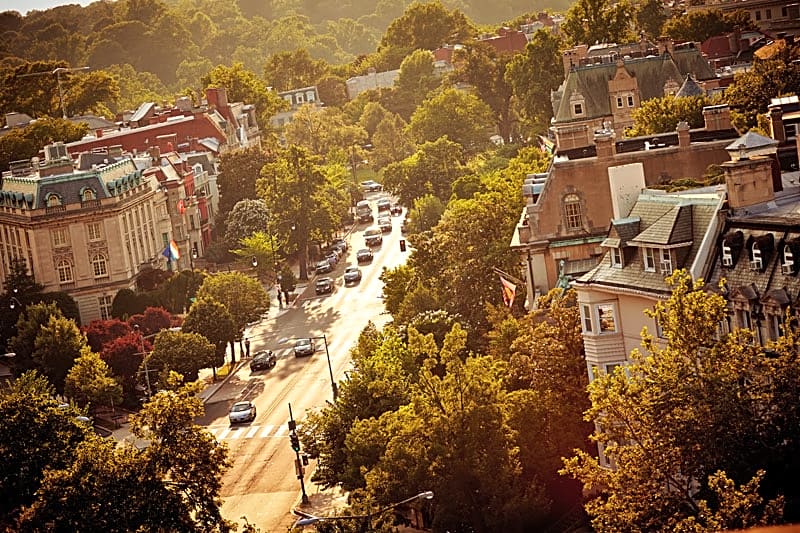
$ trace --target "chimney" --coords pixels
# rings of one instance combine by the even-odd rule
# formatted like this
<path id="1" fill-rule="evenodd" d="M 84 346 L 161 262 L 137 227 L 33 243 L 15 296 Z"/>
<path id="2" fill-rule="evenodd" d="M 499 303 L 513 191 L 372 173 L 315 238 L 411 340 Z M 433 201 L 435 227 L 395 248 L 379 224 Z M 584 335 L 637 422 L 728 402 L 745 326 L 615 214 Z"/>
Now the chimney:
<path id="1" fill-rule="evenodd" d="M 227 109 L 228 105 L 226 89 L 222 87 L 214 88 L 216 87 L 210 87 L 206 89 L 206 97 L 209 107 L 217 108 L 220 112 L 224 114 L 223 110 Z"/>
<path id="2" fill-rule="evenodd" d="M 594 140 L 596 148 L 596 152 L 598 160 L 611 159 L 615 154 L 615 145 L 614 141 L 615 137 L 613 130 L 601 130 L 594 133 Z"/>
<path id="3" fill-rule="evenodd" d="M 770 136 L 781 144 L 785 144 L 786 138 L 784 124 L 782 120 L 782 110 L 780 105 L 770 105 L 768 109 L 768 113 L 770 124 Z"/>
<path id="4" fill-rule="evenodd" d="M 678 141 L 679 149 L 688 149 L 690 146 L 690 127 L 686 121 L 680 121 L 677 126 Z"/>
<path id="5" fill-rule="evenodd" d="M 160 147 L 156 145 L 150 147 L 148 151 L 151 158 L 152 164 L 155 166 L 160 166 L 161 162 L 161 154 Z"/>
<path id="6" fill-rule="evenodd" d="M 663 55 L 668 52 L 671 56 L 674 49 L 674 44 L 671 38 L 667 36 L 661 36 L 657 38 L 657 43 L 659 54 Z"/>
<path id="7" fill-rule="evenodd" d="M 721 105 L 705 106 L 702 111 L 705 124 L 705 131 L 711 131 L 728 130 L 732 129 L 729 106 L 726 104 Z"/>
<path id="8" fill-rule="evenodd" d="M 101 129 L 96 129 L 94 133 L 96 138 L 99 139 L 103 137 L 103 130 Z"/>
<path id="9" fill-rule="evenodd" d="M 722 164 L 724 172 L 729 206 L 734 210 L 748 207 L 754 205 L 774 201 L 774 195 L 772 163 L 772 157 L 757 157 L 755 158 L 741 158 L 735 161 L 729 161 Z"/>

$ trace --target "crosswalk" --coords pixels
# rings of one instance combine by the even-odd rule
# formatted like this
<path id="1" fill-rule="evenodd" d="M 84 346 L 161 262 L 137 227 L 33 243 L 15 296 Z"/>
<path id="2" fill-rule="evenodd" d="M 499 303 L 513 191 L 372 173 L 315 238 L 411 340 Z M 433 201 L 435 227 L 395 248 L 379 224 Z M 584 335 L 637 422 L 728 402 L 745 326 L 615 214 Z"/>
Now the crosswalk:
<path id="1" fill-rule="evenodd" d="M 287 424 L 277 426 L 273 425 L 262 425 L 250 424 L 246 425 L 231 426 L 229 425 L 210 426 L 205 429 L 214 436 L 217 441 L 260 438 L 288 437 L 289 429 Z"/>

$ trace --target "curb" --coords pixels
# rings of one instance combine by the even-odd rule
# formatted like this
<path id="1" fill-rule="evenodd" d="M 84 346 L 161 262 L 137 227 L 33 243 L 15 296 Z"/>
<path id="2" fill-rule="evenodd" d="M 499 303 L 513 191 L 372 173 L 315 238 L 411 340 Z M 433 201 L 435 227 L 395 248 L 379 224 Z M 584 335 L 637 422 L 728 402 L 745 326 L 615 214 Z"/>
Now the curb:
<path id="1" fill-rule="evenodd" d="M 217 383 L 213 383 L 204 389 L 204 391 L 210 388 L 214 388 L 208 395 L 202 398 L 203 405 L 204 404 L 208 403 L 213 396 L 248 362 L 241 359 L 238 362 L 236 367 L 228 373 L 228 374 L 222 381 Z"/>

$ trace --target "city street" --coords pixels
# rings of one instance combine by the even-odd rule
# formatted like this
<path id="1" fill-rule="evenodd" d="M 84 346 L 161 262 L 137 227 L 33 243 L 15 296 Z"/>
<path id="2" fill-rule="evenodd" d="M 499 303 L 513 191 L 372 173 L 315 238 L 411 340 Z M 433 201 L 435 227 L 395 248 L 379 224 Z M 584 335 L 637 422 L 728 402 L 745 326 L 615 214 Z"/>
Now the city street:
<path id="1" fill-rule="evenodd" d="M 318 296 L 314 294 L 313 276 L 305 290 L 290 309 L 270 311 L 269 318 L 251 327 L 247 334 L 251 342 L 251 354 L 261 349 L 271 349 L 278 357 L 276 368 L 252 373 L 246 365 L 220 389 L 206 405 L 206 414 L 200 422 L 220 441 L 228 444 L 232 466 L 223 479 L 223 516 L 239 522 L 243 516 L 264 532 L 285 531 L 296 518 L 289 513 L 300 497 L 300 487 L 294 467 L 295 452 L 290 447 L 288 425 L 290 403 L 295 420 L 301 425 L 307 410 L 320 408 L 332 399 L 331 379 L 322 335 L 326 336 L 333 375 L 337 382 L 350 367 L 350 350 L 370 319 L 380 327 L 391 318 L 384 311 L 380 275 L 383 267 L 392 268 L 404 262 L 407 254 L 400 251 L 400 225 L 404 215 L 392 217 L 393 231 L 384 235 L 383 246 L 374 249 L 373 263 L 361 265 L 363 276 L 360 283 L 345 287 L 342 274 L 346 266 L 356 265 L 355 251 L 365 247 L 362 233 L 368 224 L 359 224 L 348 238 L 348 251 L 329 276 L 335 279 L 334 293 Z M 227 417 L 231 404 L 243 400 L 253 401 L 257 408 L 257 416 L 253 423 L 230 426 Z M 294 339 L 304 337 L 316 337 L 316 351 L 312 357 L 295 357 L 293 350 Z M 313 460 L 305 472 L 306 488 L 314 465 Z M 383 196 L 379 194 L 370 196 L 371 203 Z"/>

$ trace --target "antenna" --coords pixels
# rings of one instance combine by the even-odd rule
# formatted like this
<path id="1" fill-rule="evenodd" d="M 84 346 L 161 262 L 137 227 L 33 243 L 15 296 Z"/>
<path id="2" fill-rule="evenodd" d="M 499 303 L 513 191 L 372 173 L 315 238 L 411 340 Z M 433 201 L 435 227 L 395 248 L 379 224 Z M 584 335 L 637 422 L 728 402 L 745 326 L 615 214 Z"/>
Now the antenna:
<path id="1" fill-rule="evenodd" d="M 46 71 L 23 74 L 15 76 L 19 78 L 49 75 L 56 75 L 59 94 L 59 102 L 62 112 L 62 118 L 67 119 L 67 115 L 63 97 L 63 91 L 61 83 L 61 73 L 69 73 L 90 70 L 90 66 L 85 66 L 83 67 L 76 67 L 72 68 L 64 67 L 58 67 L 51 71 Z"/>

